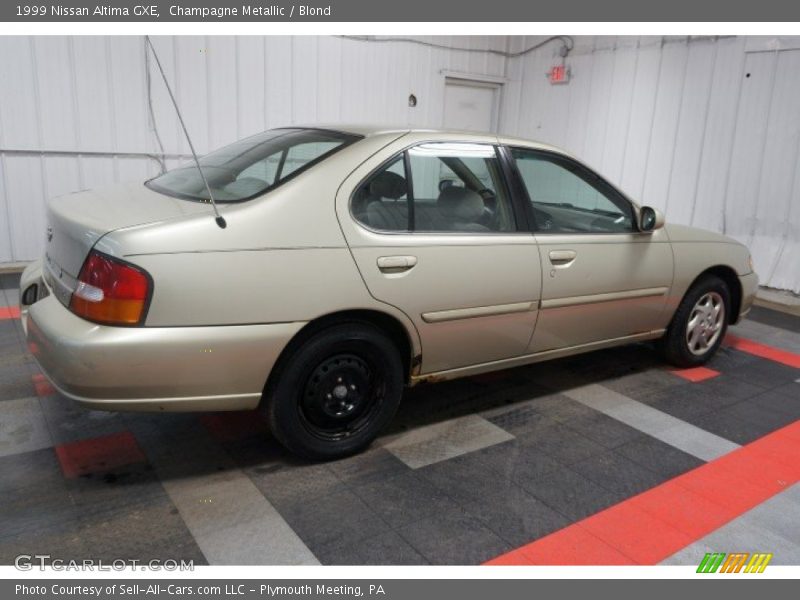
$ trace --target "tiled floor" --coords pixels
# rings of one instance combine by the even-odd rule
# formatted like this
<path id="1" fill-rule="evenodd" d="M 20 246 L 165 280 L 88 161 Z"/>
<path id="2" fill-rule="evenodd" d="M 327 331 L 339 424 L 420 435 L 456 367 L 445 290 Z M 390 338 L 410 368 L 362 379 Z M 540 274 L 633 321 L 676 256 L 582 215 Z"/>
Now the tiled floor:
<path id="1" fill-rule="evenodd" d="M 409 390 L 390 430 L 364 454 L 328 464 L 309 464 L 285 453 L 272 439 L 256 416 L 248 413 L 186 414 L 117 414 L 83 410 L 52 391 L 27 352 L 18 321 L 0 317 L 0 562 L 7 565 L 19 553 L 44 553 L 56 558 L 191 558 L 198 564 L 477 564 L 508 556 L 508 562 L 535 562 L 548 555 L 564 562 L 696 564 L 706 551 L 758 550 L 775 553 L 774 564 L 800 564 L 800 507 L 793 463 L 776 463 L 786 490 L 752 491 L 751 497 L 770 497 L 759 505 L 715 512 L 715 501 L 675 487 L 688 474 L 696 486 L 699 472 L 748 451 L 751 443 L 771 435 L 795 443 L 797 434 L 790 426 L 800 419 L 800 369 L 793 365 L 800 351 L 800 319 L 757 308 L 749 320 L 731 331 L 737 337 L 776 350 L 769 358 L 749 352 L 746 345 L 725 346 L 702 372 L 678 372 L 664 364 L 649 345 L 637 345 Z M 663 490 L 676 521 L 692 517 L 690 495 L 698 505 L 707 503 L 714 530 L 661 523 L 662 543 L 645 545 L 649 532 L 638 505 L 660 498 Z M 0 307 L 16 305 L 17 276 L 0 274 Z M 694 538 L 692 531 L 712 531 Z"/>

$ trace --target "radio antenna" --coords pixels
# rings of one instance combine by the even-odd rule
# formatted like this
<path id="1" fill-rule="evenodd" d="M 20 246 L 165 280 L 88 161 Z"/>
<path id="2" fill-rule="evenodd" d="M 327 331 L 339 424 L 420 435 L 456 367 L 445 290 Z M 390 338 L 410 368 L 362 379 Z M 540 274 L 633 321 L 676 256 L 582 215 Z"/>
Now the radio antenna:
<path id="1" fill-rule="evenodd" d="M 156 51 L 148 34 L 145 38 L 146 43 L 152 53 L 169 95 L 191 151 L 196 166 L 207 192 L 215 214 L 215 221 L 220 228 L 225 229 L 227 224 L 224 218 L 220 215 L 209 184 L 207 179 L 203 171 L 183 118 Z"/>

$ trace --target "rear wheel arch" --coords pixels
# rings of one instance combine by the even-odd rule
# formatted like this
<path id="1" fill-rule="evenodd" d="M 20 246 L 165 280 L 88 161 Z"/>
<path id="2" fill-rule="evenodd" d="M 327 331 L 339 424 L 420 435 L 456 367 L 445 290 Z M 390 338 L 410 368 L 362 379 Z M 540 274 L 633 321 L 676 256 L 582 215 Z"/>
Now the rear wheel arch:
<path id="1" fill-rule="evenodd" d="M 412 369 L 420 363 L 420 357 L 414 355 L 415 346 L 412 341 L 410 333 L 405 325 L 395 317 L 385 312 L 368 309 L 357 309 L 334 312 L 318 317 L 310 321 L 299 331 L 295 335 L 283 349 L 267 379 L 264 390 L 267 391 L 279 373 L 281 365 L 306 342 L 325 329 L 348 323 L 366 324 L 374 327 L 389 338 L 397 349 L 402 361 L 405 381 L 409 382 Z"/>

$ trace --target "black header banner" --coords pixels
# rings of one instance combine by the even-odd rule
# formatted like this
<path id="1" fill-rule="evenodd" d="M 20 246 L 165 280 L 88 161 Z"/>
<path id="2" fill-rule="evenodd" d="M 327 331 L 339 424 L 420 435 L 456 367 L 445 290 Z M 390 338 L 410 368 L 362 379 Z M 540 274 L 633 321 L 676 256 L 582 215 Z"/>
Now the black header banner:
<path id="1" fill-rule="evenodd" d="M 800 3 L 784 0 L 672 0 L 665 2 L 634 0 L 572 0 L 568 3 L 549 0 L 371 0 L 307 0 L 300 2 L 277 0 L 258 2 L 247 0 L 108 0 L 101 2 L 82 0 L 39 1 L 33 0 L 3 0 L 0 4 L 0 21 L 41 22 L 278 22 L 658 22 L 777 22 L 800 21 Z"/>

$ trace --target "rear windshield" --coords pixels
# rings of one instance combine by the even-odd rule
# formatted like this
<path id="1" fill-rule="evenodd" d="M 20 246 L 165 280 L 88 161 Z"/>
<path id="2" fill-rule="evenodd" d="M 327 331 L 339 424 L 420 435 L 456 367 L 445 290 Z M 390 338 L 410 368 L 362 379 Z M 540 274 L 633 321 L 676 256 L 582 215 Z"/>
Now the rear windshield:
<path id="1" fill-rule="evenodd" d="M 247 200 L 270 190 L 331 155 L 343 147 L 359 139 L 359 136 L 332 131 L 312 129 L 274 129 L 228 145 L 199 159 L 215 201 L 220 203 Z M 209 201 L 209 196 L 199 172 L 193 161 L 148 181 L 146 185 L 156 191 L 176 197 L 190 200 Z"/>

